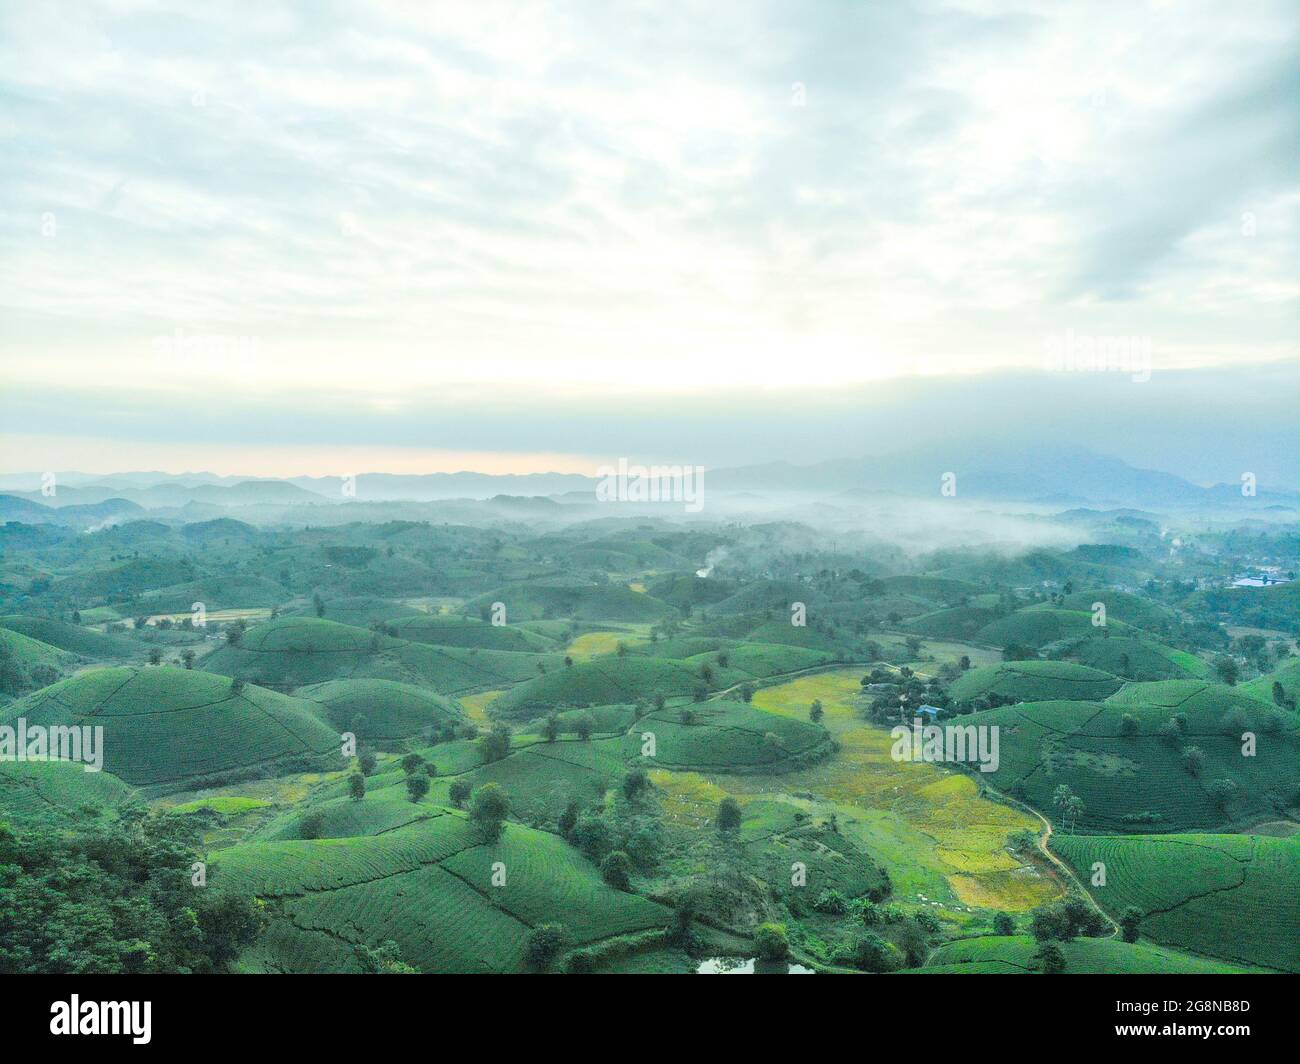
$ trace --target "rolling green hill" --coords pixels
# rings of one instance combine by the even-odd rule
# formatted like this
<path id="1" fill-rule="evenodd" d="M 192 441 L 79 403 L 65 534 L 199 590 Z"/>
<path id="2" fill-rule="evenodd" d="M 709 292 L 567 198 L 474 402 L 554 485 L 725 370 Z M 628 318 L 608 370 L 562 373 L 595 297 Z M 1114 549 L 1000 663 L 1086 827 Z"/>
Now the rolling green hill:
<path id="1" fill-rule="evenodd" d="M 1300 751 L 1296 723 L 1245 697 L 1234 703 L 1229 689 L 1208 689 L 1177 708 L 1114 698 L 1107 702 L 1049 701 L 1002 707 L 959 718 L 957 723 L 1000 727 L 1000 766 L 985 779 L 998 789 L 1020 796 L 1059 823 L 1053 800 L 1057 787 L 1068 786 L 1085 804 L 1075 830 L 1086 833 L 1144 831 L 1154 833 L 1218 829 L 1228 824 L 1280 816 L 1296 801 L 1300 778 Z M 1187 712 L 1186 731 L 1169 738 L 1161 734 L 1174 712 Z M 1189 772 L 1183 750 L 1193 747 L 1201 751 L 1205 763 L 1197 776 Z M 1256 755 L 1242 757 L 1241 732 L 1258 730 Z M 1217 780 L 1230 780 L 1236 791 L 1222 798 L 1215 794 Z M 1274 734 L 1265 729 L 1265 715 L 1273 713 L 1278 729 Z M 1125 734 L 1125 714 L 1132 718 L 1132 734 Z"/>
<path id="2" fill-rule="evenodd" d="M 1300 845 L 1300 839 L 1280 839 L 1247 835 L 1179 835 L 1156 838 L 1145 836 L 1099 837 L 1053 837 L 1053 848 L 1086 878 L 1095 862 L 1105 863 L 1107 887 L 1094 889 L 1094 896 L 1115 915 L 1132 905 L 1144 912 L 1140 933 L 1158 942 L 1243 964 L 1300 973 Z"/>
<path id="3" fill-rule="evenodd" d="M 0 617 L 0 627 L 26 636 L 70 653 L 101 661 L 124 660 L 144 656 L 148 649 L 126 636 L 108 635 L 74 624 L 50 618 L 15 615 Z"/>
<path id="4" fill-rule="evenodd" d="M 143 669 L 116 667 L 90 671 L 52 685 L 17 701 L 0 715 L 0 723 L 11 723 L 21 716 L 32 724 L 103 726 L 104 769 L 137 787 L 254 770 L 272 772 L 288 760 L 315 761 L 338 750 L 338 733 L 317 719 L 305 702 L 249 685 L 236 695 L 228 678 L 203 672 L 165 667 Z"/>
<path id="5" fill-rule="evenodd" d="M 346 679 L 325 682 L 296 689 L 295 695 L 319 706 L 323 717 L 335 731 L 353 730 L 358 716 L 364 718 L 364 727 L 356 734 L 363 739 L 399 739 L 417 734 L 425 727 L 459 723 L 462 719 L 461 713 L 449 700 L 423 688 L 381 679 Z"/>
<path id="6" fill-rule="evenodd" d="M 211 880 L 216 887 L 244 890 L 275 902 L 271 929 L 240 959 L 241 970 L 299 972 L 358 971 L 354 945 L 395 941 L 405 962 L 424 972 L 518 972 L 526 967 L 525 945 L 530 928 L 546 922 L 564 923 L 571 946 L 583 946 L 611 936 L 665 927 L 671 914 L 662 905 L 606 886 L 595 867 L 560 838 L 516 824 L 508 824 L 500 840 L 487 844 L 462 815 L 445 812 L 379 835 L 322 840 L 247 843 L 222 852 L 214 857 Z M 493 886 L 494 865 L 504 866 L 505 885 Z"/>
<path id="7" fill-rule="evenodd" d="M 1087 612 L 1062 610 L 1043 606 L 1035 606 L 1023 609 L 994 621 L 980 629 L 975 636 L 975 641 L 996 646 L 1016 644 L 1037 648 L 1053 642 L 1073 638 L 1103 638 L 1102 629 L 1093 625 L 1092 614 Z M 1107 626 L 1111 635 L 1140 634 L 1120 621 L 1108 619 Z"/>
<path id="8" fill-rule="evenodd" d="M 666 707 L 640 719 L 625 739 L 626 756 L 647 766 L 677 770 L 733 772 L 783 772 L 830 755 L 834 749 L 834 742 L 825 728 L 794 717 L 765 712 L 743 702 L 709 701 L 678 707 Z M 654 734 L 656 749 L 653 758 L 641 756 L 646 734 Z M 776 743 L 768 742 L 767 735 L 775 736 Z"/>
<path id="9" fill-rule="evenodd" d="M 493 716 L 511 719 L 528 719 L 555 707 L 577 707 L 635 701 L 639 696 L 660 693 L 670 697 L 689 695 L 700 682 L 698 677 L 680 663 L 660 659 L 629 655 L 625 657 L 605 657 L 552 670 L 508 691 L 490 704 Z"/>
<path id="10" fill-rule="evenodd" d="M 469 647 L 528 652 L 544 652 L 557 650 L 556 643 L 530 631 L 510 625 L 495 626 L 475 618 L 451 615 L 419 614 L 394 621 L 391 626 L 400 638 L 433 645 Z"/>
<path id="11" fill-rule="evenodd" d="M 1209 677 L 1210 666 L 1195 655 L 1143 639 L 1115 636 L 1101 639 L 1084 637 L 1053 650 L 1053 656 L 1067 658 L 1092 667 L 1105 670 L 1123 678 L 1139 681 L 1151 681 L 1173 679 L 1197 679 Z"/>
<path id="12" fill-rule="evenodd" d="M 59 761 L 33 762 L 0 761 L 0 821 L 8 820 L 19 823 L 83 818 L 88 809 L 112 809 L 129 801 L 134 793 L 130 786 L 107 771 L 86 772 L 83 764 Z"/>
<path id="13" fill-rule="evenodd" d="M 949 687 L 949 696 L 961 702 L 992 694 L 1025 702 L 1056 700 L 1101 700 L 1118 691 L 1123 682 L 1107 672 L 1067 662 L 1030 660 L 1015 662 L 1006 662 L 974 668 L 962 674 Z"/>
<path id="14" fill-rule="evenodd" d="M 1070 974 L 1238 974 L 1259 970 L 1201 957 L 1146 943 L 1127 943 L 1117 938 L 1078 938 L 1068 943 L 1058 943 L 1065 957 L 1065 973 Z M 926 974 L 1033 974 L 1041 971 L 1041 964 L 1034 959 L 1039 946 L 1031 936 L 1024 935 L 1003 937 L 993 936 L 963 939 L 943 945 L 933 952 L 923 968 L 910 970 Z"/>
<path id="15" fill-rule="evenodd" d="M 470 601 L 463 609 L 468 616 L 477 616 L 495 602 L 505 603 L 507 622 L 553 618 L 567 618 L 590 621 L 614 621 L 650 623 L 679 615 L 675 608 L 646 594 L 636 592 L 619 585 L 564 582 L 515 584 L 504 586 Z"/>
<path id="16" fill-rule="evenodd" d="M 562 656 L 451 647 L 437 647 L 391 637 L 319 618 L 284 618 L 249 629 L 239 646 L 224 645 L 204 659 L 204 669 L 285 690 L 335 679 L 375 678 L 428 686 L 440 694 L 453 695 L 479 688 L 508 686 L 538 674 L 538 664 L 550 668 L 562 665 Z"/>

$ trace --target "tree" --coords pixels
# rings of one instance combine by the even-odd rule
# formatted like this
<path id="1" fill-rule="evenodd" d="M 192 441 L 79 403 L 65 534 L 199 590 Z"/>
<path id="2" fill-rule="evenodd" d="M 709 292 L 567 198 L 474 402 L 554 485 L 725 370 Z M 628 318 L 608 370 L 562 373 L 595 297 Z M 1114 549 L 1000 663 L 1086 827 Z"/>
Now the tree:
<path id="1" fill-rule="evenodd" d="M 546 923 L 537 926 L 529 933 L 526 948 L 527 960 L 532 967 L 542 969 L 548 966 L 563 948 L 568 938 L 567 930 L 563 924 L 555 923 Z"/>
<path id="2" fill-rule="evenodd" d="M 868 972 L 883 973 L 892 970 L 896 965 L 897 949 L 873 931 L 866 931 L 858 939 L 852 950 L 851 961 L 857 967 Z"/>
<path id="3" fill-rule="evenodd" d="M 552 743 L 557 740 L 560 730 L 560 721 L 557 713 L 551 712 L 546 716 L 541 733 L 548 743 Z"/>
<path id="4" fill-rule="evenodd" d="M 360 753 L 358 757 L 358 762 L 360 770 L 364 776 L 369 776 L 373 774 L 377 767 L 377 756 L 372 752 L 367 750 Z"/>
<path id="5" fill-rule="evenodd" d="M 418 802 L 429 792 L 431 785 L 429 777 L 423 773 L 412 773 L 406 777 L 406 785 L 410 801 Z"/>
<path id="6" fill-rule="evenodd" d="M 452 780 L 449 790 L 449 798 L 455 808 L 463 808 L 471 793 L 472 787 L 468 779 L 462 777 Z"/>
<path id="7" fill-rule="evenodd" d="M 568 838 L 573 832 L 578 820 L 580 812 L 580 807 L 576 799 L 570 799 L 557 822 L 557 829 L 562 836 Z"/>
<path id="8" fill-rule="evenodd" d="M 962 671 L 968 671 L 971 667 L 971 661 L 968 655 L 962 655 L 959 660 L 959 666 Z"/>
<path id="9" fill-rule="evenodd" d="M 1143 917 L 1143 911 L 1135 906 L 1127 906 L 1121 915 L 1120 924 L 1123 941 L 1133 943 L 1139 939 L 1141 921 Z"/>
<path id="10" fill-rule="evenodd" d="M 412 752 L 404 756 L 401 762 L 402 768 L 407 775 L 413 774 L 425 763 L 425 759 L 420 754 Z"/>
<path id="11" fill-rule="evenodd" d="M 809 718 L 812 723 L 820 723 L 824 716 L 824 710 L 820 700 L 814 700 L 809 711 Z"/>
<path id="12" fill-rule="evenodd" d="M 1210 783 L 1207 789 L 1209 795 L 1219 809 L 1224 811 L 1238 792 L 1238 785 L 1232 780 L 1228 778 L 1220 778 Z"/>
<path id="13" fill-rule="evenodd" d="M 785 755 L 785 747 L 780 737 L 775 732 L 768 732 L 764 734 L 763 745 L 764 752 L 768 760 L 773 762 L 778 761 Z"/>
<path id="14" fill-rule="evenodd" d="M 149 651 L 148 658 L 150 665 L 157 666 L 161 664 L 161 650 L 157 648 L 154 648 Z"/>
<path id="15" fill-rule="evenodd" d="M 1051 942 L 1046 942 L 1041 945 L 1036 955 L 1037 959 L 1044 974 L 1060 974 L 1066 971 L 1065 957 L 1059 946 Z"/>
<path id="16" fill-rule="evenodd" d="M 1279 706 L 1284 708 L 1288 708 L 1288 699 L 1282 684 L 1277 681 L 1273 681 L 1271 689 L 1271 696 L 1274 703 Z"/>
<path id="17" fill-rule="evenodd" d="M 630 800 L 634 800 L 642 794 L 651 784 L 647 773 L 644 768 L 634 767 L 625 772 L 622 782 L 622 792 Z"/>
<path id="18" fill-rule="evenodd" d="M 489 840 L 495 840 L 501 835 L 504 822 L 510 811 L 509 799 L 503 789 L 497 783 L 487 783 L 474 792 L 470 813 L 471 818 L 482 830 Z"/>
<path id="19" fill-rule="evenodd" d="M 182 661 L 185 669 L 190 670 L 192 669 L 195 659 L 195 652 L 191 649 L 186 648 L 182 653 Z"/>
<path id="20" fill-rule="evenodd" d="M 364 774 L 360 771 L 353 771 L 349 776 L 349 789 L 351 798 L 355 801 L 360 801 L 365 797 L 366 791 L 366 779 Z"/>
<path id="21" fill-rule="evenodd" d="M 377 948 L 371 948 L 363 944 L 357 944 L 354 948 L 354 954 L 364 974 L 416 974 L 416 969 L 402 961 L 398 944 L 392 940 L 386 940 Z"/>
<path id="22" fill-rule="evenodd" d="M 1222 656 L 1215 660 L 1214 668 L 1217 675 L 1224 684 L 1231 686 L 1235 685 L 1239 677 L 1239 667 L 1235 660 L 1230 657 Z"/>
<path id="23" fill-rule="evenodd" d="M 1185 770 L 1193 777 L 1199 777 L 1203 772 L 1206 760 L 1204 752 L 1198 747 L 1192 746 L 1184 749 L 1182 753 Z"/>
<path id="24" fill-rule="evenodd" d="M 313 605 L 314 611 L 317 617 L 323 617 L 326 611 L 325 603 L 319 593 L 313 594 Z"/>
<path id="25" fill-rule="evenodd" d="M 631 889 L 630 873 L 632 865 L 628 853 L 618 850 L 614 850 L 607 854 L 601 863 L 600 868 L 601 873 L 606 883 L 618 890 L 627 891 Z"/>
<path id="26" fill-rule="evenodd" d="M 1000 912 L 995 916 L 993 923 L 993 929 L 995 934 L 1001 936 L 1010 936 L 1015 934 L 1015 924 L 1013 919 L 1006 913 Z"/>
<path id="27" fill-rule="evenodd" d="M 564 659 L 564 665 L 567 667 L 572 667 L 574 663 L 572 657 L 566 655 Z"/>
<path id="28" fill-rule="evenodd" d="M 509 753 L 511 742 L 511 733 L 508 725 L 503 722 L 496 722 L 488 734 L 480 738 L 478 742 L 479 750 L 484 763 L 491 763 L 501 760 Z"/>
<path id="29" fill-rule="evenodd" d="M 720 801 L 716 822 L 719 833 L 725 835 L 733 835 L 738 834 L 741 824 L 741 810 L 739 805 L 733 797 L 725 797 Z"/>
<path id="30" fill-rule="evenodd" d="M 744 683 L 740 689 L 740 695 L 743 702 L 748 703 L 752 702 L 755 691 L 755 686 L 750 683 Z"/>
<path id="31" fill-rule="evenodd" d="M 616 646 L 616 650 L 617 656 L 621 658 L 627 656 L 628 650 L 626 643 L 622 641 L 619 641 Z"/>
<path id="32" fill-rule="evenodd" d="M 231 682 L 230 689 L 233 695 L 237 696 L 241 694 L 245 687 L 245 680 L 241 677 L 234 677 Z"/>
<path id="33" fill-rule="evenodd" d="M 224 634 L 228 645 L 237 646 L 241 644 L 243 636 L 243 628 L 238 624 L 232 624 L 226 628 Z"/>
<path id="34" fill-rule="evenodd" d="M 922 641 L 920 637 L 913 635 L 905 637 L 905 643 L 910 659 L 914 660 L 918 658 L 922 649 Z"/>
<path id="35" fill-rule="evenodd" d="M 585 711 L 577 714 L 574 718 L 574 725 L 575 731 L 579 738 L 584 741 L 588 740 L 593 732 L 595 723 L 591 714 Z"/>
<path id="36" fill-rule="evenodd" d="M 1120 727 L 1121 735 L 1125 737 L 1132 737 L 1137 735 L 1139 729 L 1137 720 L 1131 713 L 1124 713 L 1121 718 Z"/>
<path id="37" fill-rule="evenodd" d="M 760 958 L 767 961 L 775 961 L 784 960 L 788 955 L 788 939 L 785 925 L 778 923 L 761 923 L 755 928 L 754 935 L 755 948 Z"/>

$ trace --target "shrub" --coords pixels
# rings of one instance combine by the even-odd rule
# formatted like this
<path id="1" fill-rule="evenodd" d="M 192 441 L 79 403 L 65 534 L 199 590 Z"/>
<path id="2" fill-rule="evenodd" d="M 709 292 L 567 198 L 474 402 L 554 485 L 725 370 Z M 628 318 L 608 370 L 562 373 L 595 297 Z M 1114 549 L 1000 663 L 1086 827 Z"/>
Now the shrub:
<path id="1" fill-rule="evenodd" d="M 760 958 L 771 961 L 784 959 L 788 954 L 788 942 L 786 929 L 783 924 L 775 923 L 764 923 L 755 928 L 754 939 L 756 949 Z"/>
<path id="2" fill-rule="evenodd" d="M 536 968 L 545 968 L 562 949 L 567 939 L 567 930 L 564 925 L 557 923 L 546 923 L 533 928 L 527 938 L 526 953 L 529 964 Z"/>

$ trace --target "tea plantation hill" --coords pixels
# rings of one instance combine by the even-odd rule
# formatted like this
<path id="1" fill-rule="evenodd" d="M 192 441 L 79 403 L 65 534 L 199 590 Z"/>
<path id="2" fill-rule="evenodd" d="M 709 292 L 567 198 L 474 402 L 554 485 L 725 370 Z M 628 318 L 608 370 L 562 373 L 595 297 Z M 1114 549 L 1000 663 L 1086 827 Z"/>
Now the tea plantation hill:
<path id="1" fill-rule="evenodd" d="M 1124 682 L 1107 672 L 1067 662 L 1028 660 L 1001 663 L 971 669 L 954 680 L 948 689 L 949 696 L 958 702 L 967 702 L 992 695 L 1020 702 L 1055 700 L 1102 700 L 1118 691 Z"/>
<path id="2" fill-rule="evenodd" d="M 615 936 L 660 932 L 670 922 L 670 910 L 652 901 L 608 886 L 590 861 L 559 837 L 515 823 L 507 823 L 500 838 L 491 842 L 461 812 L 430 809 L 431 816 L 383 834 L 334 839 L 242 843 L 213 856 L 211 881 L 219 888 L 251 893 L 271 903 L 271 927 L 237 963 L 240 971 L 343 972 L 359 970 L 355 946 L 393 940 L 405 962 L 424 972 L 519 972 L 527 967 L 526 947 L 530 930 L 544 923 L 564 922 L 570 947 L 588 947 Z M 508 870 L 504 884 L 493 884 L 494 865 Z"/>
<path id="3" fill-rule="evenodd" d="M 1114 915 L 1132 906 L 1143 912 L 1141 935 L 1158 943 L 1241 964 L 1300 973 L 1300 838 L 1274 838 L 1258 835 L 1175 834 L 1157 837 L 1138 835 L 1112 837 L 1054 836 L 1052 845 L 1081 875 L 1087 876 L 1095 862 L 1103 862 L 1107 870 L 1107 887 L 1095 889 L 1094 897 Z"/>
<path id="4" fill-rule="evenodd" d="M 1066 786 L 1084 802 L 1084 810 L 1072 830 L 1081 833 L 1134 832 L 1158 833 L 1228 829 L 1231 825 L 1287 816 L 1300 798 L 1300 719 L 1224 686 L 1191 681 L 1127 685 L 1106 701 L 1040 701 L 1000 707 L 958 718 L 958 724 L 1000 728 L 1000 764 L 984 781 L 1001 791 L 1022 798 L 1057 821 L 1060 815 L 1054 804 L 1057 787 Z M 1258 736 L 1255 756 L 1242 756 L 1242 733 L 1249 731 Z M 1185 751 L 1200 750 L 1195 766 Z"/>
<path id="5" fill-rule="evenodd" d="M 424 616 L 422 611 L 390 598 L 369 595 L 333 597 L 322 599 L 324 609 L 323 618 L 330 621 L 367 629 L 377 622 L 394 622 L 404 618 Z M 314 617 L 318 615 L 315 603 L 305 604 L 281 611 L 281 617 Z"/>
<path id="6" fill-rule="evenodd" d="M 470 600 L 463 608 L 464 615 L 482 618 L 497 601 L 505 604 L 507 622 L 561 617 L 589 621 L 622 621 L 632 623 L 650 623 L 679 616 L 677 609 L 646 594 L 633 591 L 624 586 L 609 584 L 589 584 L 571 580 L 556 580 L 507 585 Z"/>
<path id="7" fill-rule="evenodd" d="M 1146 943 L 1127 943 L 1118 938 L 1077 938 L 1058 945 L 1065 957 L 1065 973 L 1072 974 L 1244 974 L 1265 971 Z M 966 938 L 942 945 L 931 954 L 924 967 L 908 970 L 908 974 L 1038 974 L 1042 969 L 1038 942 L 1029 935 Z"/>
<path id="8" fill-rule="evenodd" d="M 625 755 L 634 762 L 641 761 L 648 766 L 674 770 L 733 772 L 783 772 L 829 757 L 835 750 L 834 741 L 823 727 L 797 718 L 764 712 L 744 702 L 712 700 L 680 707 L 666 707 L 641 718 L 625 739 Z M 655 751 L 653 758 L 639 757 L 647 733 L 654 735 Z"/>
<path id="9" fill-rule="evenodd" d="M 206 670 L 285 690 L 334 679 L 375 678 L 426 686 L 438 694 L 453 695 L 472 690 L 508 686 L 538 674 L 540 668 L 555 669 L 563 665 L 563 656 L 455 647 L 436 647 L 318 618 L 288 617 L 251 627 L 237 645 L 226 644 L 213 651 L 202 663 Z"/>
<path id="10" fill-rule="evenodd" d="M 46 824 L 80 820 L 101 811 L 114 809 L 131 800 L 135 794 L 134 789 L 108 771 L 86 772 L 83 764 L 65 761 L 21 762 L 0 760 L 0 822 L 22 825 L 35 823 Z"/>
<path id="11" fill-rule="evenodd" d="M 0 627 L 89 660 L 108 661 L 121 661 L 143 658 L 148 649 L 129 637 L 102 633 L 79 625 L 56 619 L 16 614 L 0 617 Z"/>
<path id="12" fill-rule="evenodd" d="M 228 678 L 204 672 L 167 667 L 146 668 L 114 667 L 95 670 L 55 683 L 16 702 L 0 714 L 0 724 L 14 725 L 21 716 L 31 725 L 103 726 L 104 769 L 134 786 L 196 784 L 200 778 L 229 777 L 257 769 L 272 769 L 290 764 L 341 767 L 338 733 L 319 719 L 306 702 L 247 684 L 237 693 Z"/>
<path id="13" fill-rule="evenodd" d="M 360 739 L 373 741 L 401 739 L 420 734 L 424 729 L 463 724 L 463 715 L 453 702 L 424 688 L 382 679 L 343 679 L 298 688 L 294 695 L 319 707 L 319 714 L 335 732 L 354 731 Z"/>

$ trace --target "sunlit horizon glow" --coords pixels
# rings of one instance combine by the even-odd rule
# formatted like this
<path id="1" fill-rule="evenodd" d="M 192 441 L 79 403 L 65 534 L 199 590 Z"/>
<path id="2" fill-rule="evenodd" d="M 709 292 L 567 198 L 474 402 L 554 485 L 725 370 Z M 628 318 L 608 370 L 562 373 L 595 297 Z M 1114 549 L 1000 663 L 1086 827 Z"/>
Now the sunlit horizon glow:
<path id="1" fill-rule="evenodd" d="M 573 437 L 570 414 L 638 396 L 659 403 L 667 427 L 689 397 L 725 405 L 746 396 L 1039 370 L 1048 340 L 1067 333 L 1146 338 L 1161 370 L 1299 363 L 1295 252 L 1300 205 L 1295 7 L 1279 0 L 1232 19 L 1210 1 L 1089 6 L 908 0 L 886 5 L 479 3 L 463 8 L 383 1 L 326 19 L 312 5 L 270 1 L 235 21 L 220 8 L 106 2 L 7 6 L 0 14 L 0 101 L 10 142 L 0 215 L 0 469 L 198 469 L 278 476 L 353 467 L 430 472 L 460 461 L 482 471 L 571 471 L 598 447 Z M 553 414 L 550 434 L 531 443 L 411 438 L 397 418 L 453 401 L 486 417 L 504 403 Z M 341 439 L 328 416 L 280 441 L 265 428 L 310 416 L 318 395 L 366 414 L 369 437 Z M 143 431 L 123 400 L 175 411 L 174 428 Z"/>

